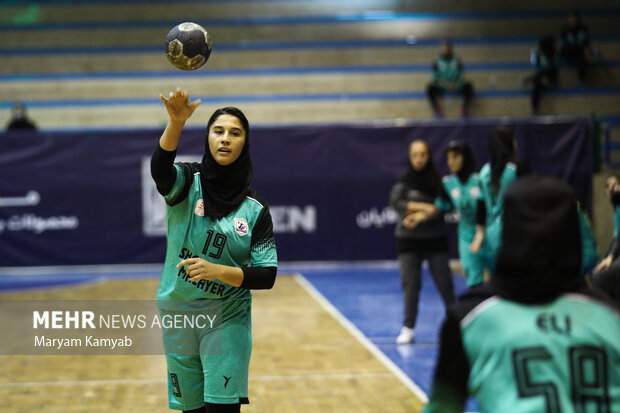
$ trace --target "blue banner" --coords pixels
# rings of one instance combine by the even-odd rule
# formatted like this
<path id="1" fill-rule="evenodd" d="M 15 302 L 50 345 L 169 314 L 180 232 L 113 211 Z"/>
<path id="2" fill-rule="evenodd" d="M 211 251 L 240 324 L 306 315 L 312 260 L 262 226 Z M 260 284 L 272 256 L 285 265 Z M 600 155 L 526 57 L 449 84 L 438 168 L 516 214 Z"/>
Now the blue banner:
<path id="1" fill-rule="evenodd" d="M 149 161 L 162 130 L 16 134 L 0 134 L 0 266 L 156 263 L 164 261 L 165 207 L 150 178 Z M 412 124 L 404 126 L 357 126 L 351 125 L 292 127 L 256 127 L 251 130 L 251 152 L 254 168 L 253 186 L 270 203 L 280 261 L 327 260 L 370 260 L 395 258 L 394 224 L 398 218 L 388 206 L 389 191 L 396 178 L 407 165 L 408 143 L 417 138 L 429 142 L 438 169 L 447 174 L 443 149 L 453 139 L 462 139 L 472 146 L 479 168 L 488 160 L 487 142 L 491 129 L 499 122 L 490 121 Z M 591 209 L 592 147 L 588 119 L 557 120 L 539 123 L 512 121 L 504 124 L 516 133 L 519 157 L 528 161 L 535 171 L 554 175 L 573 185 L 584 207 Z M 188 161 L 201 159 L 204 149 L 205 130 L 190 129 L 183 132 L 176 160 Z"/>

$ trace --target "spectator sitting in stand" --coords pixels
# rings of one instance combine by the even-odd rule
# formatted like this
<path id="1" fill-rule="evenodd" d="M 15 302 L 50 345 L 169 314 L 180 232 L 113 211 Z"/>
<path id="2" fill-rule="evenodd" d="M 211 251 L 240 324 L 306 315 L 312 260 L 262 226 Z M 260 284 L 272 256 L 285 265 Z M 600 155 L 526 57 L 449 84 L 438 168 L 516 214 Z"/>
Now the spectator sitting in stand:
<path id="1" fill-rule="evenodd" d="M 583 24 L 577 11 L 571 11 L 568 17 L 568 22 L 561 30 L 559 40 L 560 52 L 560 56 L 567 64 L 576 66 L 578 71 L 579 80 L 582 84 L 585 79 L 588 62 L 593 56 L 593 52 L 591 47 L 589 31 L 587 27 Z"/>
<path id="2" fill-rule="evenodd" d="M 543 90 L 548 88 L 557 86 L 558 80 L 558 69 L 555 38 L 551 35 L 546 35 L 539 40 L 538 48 L 531 54 L 531 62 L 535 67 L 535 73 L 531 75 L 524 80 L 524 84 L 531 87 L 531 98 L 532 114 L 536 115 L 539 111 L 540 98 Z"/>
<path id="3" fill-rule="evenodd" d="M 460 111 L 462 117 L 468 116 L 469 107 L 474 91 L 473 86 L 470 82 L 463 80 L 463 67 L 462 63 L 453 53 L 452 44 L 450 40 L 444 40 L 442 44 L 441 51 L 433 63 L 432 81 L 427 87 L 427 94 L 436 117 L 443 117 L 443 111 L 437 99 L 447 90 L 462 95 L 463 100 Z"/>

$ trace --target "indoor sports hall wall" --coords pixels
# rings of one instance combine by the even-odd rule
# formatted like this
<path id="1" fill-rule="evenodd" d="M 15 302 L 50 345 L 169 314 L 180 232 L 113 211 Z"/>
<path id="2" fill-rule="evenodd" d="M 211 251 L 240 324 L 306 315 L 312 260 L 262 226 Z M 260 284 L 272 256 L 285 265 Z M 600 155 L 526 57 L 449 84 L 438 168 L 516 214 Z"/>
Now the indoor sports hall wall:
<path id="1" fill-rule="evenodd" d="M 154 263 L 162 262 L 164 256 L 165 206 L 150 177 L 149 159 L 162 130 L 21 134 L 0 134 L 0 266 Z M 437 165 L 443 173 L 447 172 L 442 150 L 451 139 L 463 139 L 473 147 L 479 167 L 488 160 L 487 141 L 491 129 L 499 120 L 488 119 L 481 121 L 428 123 L 402 126 L 385 125 L 363 126 L 262 127 L 251 130 L 251 150 L 254 167 L 254 185 L 271 206 L 280 259 L 284 261 L 317 260 L 367 260 L 394 259 L 393 225 L 397 217 L 387 206 L 390 189 L 395 179 L 406 166 L 408 143 L 417 138 L 429 141 Z M 518 141 L 518 156 L 529 161 L 535 171 L 556 175 L 575 187 L 581 203 L 591 209 L 592 146 L 588 119 L 578 118 L 556 119 L 550 123 L 541 118 L 535 121 L 509 121 Z M 199 160 L 204 152 L 204 130 L 192 129 L 184 132 L 177 160 Z"/>

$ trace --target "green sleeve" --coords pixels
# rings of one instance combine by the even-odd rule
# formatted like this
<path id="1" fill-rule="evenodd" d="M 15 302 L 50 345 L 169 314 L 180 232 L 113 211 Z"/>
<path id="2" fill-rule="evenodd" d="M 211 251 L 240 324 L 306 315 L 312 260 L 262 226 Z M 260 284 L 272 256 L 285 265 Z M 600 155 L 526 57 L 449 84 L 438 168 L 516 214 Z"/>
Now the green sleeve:
<path id="1" fill-rule="evenodd" d="M 183 169 L 178 164 L 174 164 L 176 171 L 176 178 L 174 183 L 168 194 L 163 197 L 168 205 L 172 206 L 177 204 L 183 200 L 184 196 L 187 196 L 187 191 L 186 191 L 188 184 L 190 184 L 189 180 L 185 177 Z"/>
<path id="2" fill-rule="evenodd" d="M 587 273 L 591 272 L 594 267 L 597 263 L 599 259 L 595 241 L 589 222 L 589 221 L 583 212 L 579 207 L 578 212 L 581 236 L 582 248 L 582 262 L 581 271 Z"/>
<path id="3" fill-rule="evenodd" d="M 261 211 L 253 228 L 250 252 L 250 261 L 253 267 L 277 267 L 278 263 L 276 245 L 274 237 L 272 219 L 267 204 Z"/>

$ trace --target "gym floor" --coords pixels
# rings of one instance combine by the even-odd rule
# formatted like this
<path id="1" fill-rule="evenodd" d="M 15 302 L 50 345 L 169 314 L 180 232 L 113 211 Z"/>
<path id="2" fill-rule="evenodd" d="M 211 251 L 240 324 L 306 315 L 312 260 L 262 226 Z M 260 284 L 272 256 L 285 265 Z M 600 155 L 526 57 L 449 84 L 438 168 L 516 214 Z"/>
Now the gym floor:
<path id="1" fill-rule="evenodd" d="M 335 265 L 282 268 L 275 287 L 268 291 L 255 291 L 253 301 L 253 352 L 250 370 L 250 405 L 241 409 L 245 412 L 419 412 L 429 391 L 436 356 L 438 331 L 443 315 L 443 307 L 429 275 L 425 272 L 416 332 L 416 344 L 403 346 L 393 344 L 401 326 L 402 298 L 398 271 L 393 262 L 379 265 Z M 45 355 L 0 355 L 0 362 L 4 366 L 0 381 L 0 411 L 91 412 L 168 412 L 165 357 L 154 355 L 83 355 L 79 356 Z M 0 277 L 0 299 L 5 302 L 10 300 L 154 300 L 158 282 L 158 272 L 152 268 L 120 272 L 94 268 L 73 273 L 58 271 L 45 275 L 7 275 Z M 464 279 L 454 276 L 456 291 L 465 290 Z M 475 410 L 475 404 L 470 402 L 469 411 Z"/>

